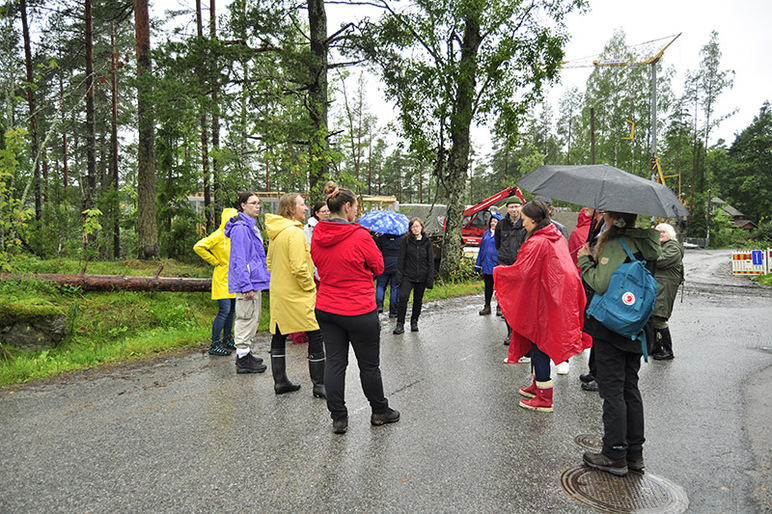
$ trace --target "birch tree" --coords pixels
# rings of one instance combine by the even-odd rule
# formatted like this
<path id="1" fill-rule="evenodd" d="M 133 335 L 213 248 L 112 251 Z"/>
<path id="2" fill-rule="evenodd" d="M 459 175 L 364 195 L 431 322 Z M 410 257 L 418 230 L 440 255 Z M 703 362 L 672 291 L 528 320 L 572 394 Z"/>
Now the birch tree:
<path id="1" fill-rule="evenodd" d="M 399 116 L 403 132 L 411 144 L 411 152 L 420 158 L 431 157 L 435 164 L 433 171 L 446 191 L 448 207 L 440 274 L 449 277 L 459 266 L 462 245 L 461 230 L 470 155 L 470 136 L 472 124 L 484 122 L 498 115 L 506 126 L 516 127 L 527 107 L 542 96 L 542 87 L 556 78 L 568 36 L 564 24 L 566 14 L 585 5 L 584 0 L 549 0 L 540 2 L 516 0 L 472 0 L 428 1 L 406 4 L 384 0 L 375 2 L 384 11 L 379 20 L 363 22 L 356 48 L 379 69 L 383 77 L 386 95 L 400 107 Z"/>

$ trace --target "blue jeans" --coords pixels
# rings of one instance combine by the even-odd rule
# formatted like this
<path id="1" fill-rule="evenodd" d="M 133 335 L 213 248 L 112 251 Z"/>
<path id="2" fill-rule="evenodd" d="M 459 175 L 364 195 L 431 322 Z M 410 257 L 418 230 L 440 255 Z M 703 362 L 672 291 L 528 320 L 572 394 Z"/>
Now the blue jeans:
<path id="1" fill-rule="evenodd" d="M 220 335 L 222 331 L 222 342 L 233 338 L 233 326 L 235 311 L 235 298 L 217 299 L 219 310 L 212 324 L 212 341 L 214 342 L 220 340 Z"/>
<path id="2" fill-rule="evenodd" d="M 531 358 L 531 362 L 533 366 L 536 381 L 541 382 L 545 382 L 550 380 L 550 357 L 539 349 L 536 344 L 532 343 Z"/>
<path id="3" fill-rule="evenodd" d="M 399 286 L 395 282 L 396 272 L 385 272 L 377 276 L 376 301 L 379 310 L 383 309 L 386 288 L 390 285 L 390 300 L 389 315 L 397 315 L 397 310 Z"/>

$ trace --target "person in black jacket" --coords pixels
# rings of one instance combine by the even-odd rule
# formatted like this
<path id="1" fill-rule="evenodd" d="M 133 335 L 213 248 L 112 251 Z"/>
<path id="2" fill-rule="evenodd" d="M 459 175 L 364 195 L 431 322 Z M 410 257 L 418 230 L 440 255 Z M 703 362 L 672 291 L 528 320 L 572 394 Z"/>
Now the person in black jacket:
<path id="1" fill-rule="evenodd" d="M 407 304 L 411 290 L 414 290 L 411 320 L 411 331 L 418 331 L 418 321 L 422 306 L 422 301 L 425 290 L 433 288 L 434 272 L 434 259 L 432 243 L 424 231 L 424 224 L 420 218 L 415 217 L 410 220 L 408 235 L 403 238 L 398 257 L 396 282 L 399 286 L 397 321 L 393 334 L 404 334 L 404 324 L 406 316 Z"/>
<path id="2" fill-rule="evenodd" d="M 404 235 L 382 234 L 375 239 L 376 244 L 383 256 L 385 269 L 384 273 L 377 276 L 376 301 L 379 313 L 383 312 L 386 288 L 390 285 L 390 295 L 389 318 L 397 318 L 398 295 L 399 287 L 396 280 L 398 257 L 401 244 L 405 236 Z"/>
<path id="3" fill-rule="evenodd" d="M 527 232 L 523 225 L 520 211 L 522 204 L 518 198 L 513 197 L 507 200 L 506 207 L 507 213 L 497 227 L 494 238 L 496 248 L 498 252 L 498 265 L 512 265 L 516 261 L 519 250 L 526 238 Z M 509 345 L 512 333 L 512 328 L 506 320 L 507 332 L 507 336 L 503 343 Z M 526 355 L 522 360 L 525 362 L 529 361 L 530 355 Z"/>
<path id="4" fill-rule="evenodd" d="M 526 238 L 527 232 L 523 226 L 520 211 L 522 204 L 518 198 L 515 197 L 508 200 L 506 204 L 507 213 L 497 227 L 495 234 L 495 243 L 498 253 L 498 265 L 512 265 L 516 261 L 518 252 Z"/>

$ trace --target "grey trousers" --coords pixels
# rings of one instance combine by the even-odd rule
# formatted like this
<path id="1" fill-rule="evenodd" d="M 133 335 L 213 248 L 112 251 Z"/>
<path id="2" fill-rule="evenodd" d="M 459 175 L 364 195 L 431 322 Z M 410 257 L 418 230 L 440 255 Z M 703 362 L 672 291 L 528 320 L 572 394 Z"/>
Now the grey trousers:
<path id="1" fill-rule="evenodd" d="M 248 354 L 251 350 L 251 342 L 255 335 L 260 321 L 261 313 L 261 305 L 262 291 L 256 291 L 253 300 L 245 300 L 243 293 L 237 293 L 235 311 L 234 340 L 238 357 Z"/>

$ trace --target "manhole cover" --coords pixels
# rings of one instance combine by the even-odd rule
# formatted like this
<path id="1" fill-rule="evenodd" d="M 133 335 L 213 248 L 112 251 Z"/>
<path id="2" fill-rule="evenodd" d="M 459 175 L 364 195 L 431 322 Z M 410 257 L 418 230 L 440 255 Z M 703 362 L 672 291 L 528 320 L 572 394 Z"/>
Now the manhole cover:
<path id="1" fill-rule="evenodd" d="M 579 446 L 586 449 L 591 450 L 597 450 L 601 449 L 603 444 L 602 439 L 596 436 L 587 434 L 581 434 L 574 437 L 574 442 Z"/>
<path id="2" fill-rule="evenodd" d="M 651 513 L 674 514 L 686 511 L 688 504 L 688 499 L 682 488 L 664 479 L 648 473 L 631 472 L 624 477 L 619 477 L 584 466 L 566 469 L 561 475 L 561 484 L 565 491 L 576 500 L 607 513 Z"/>

